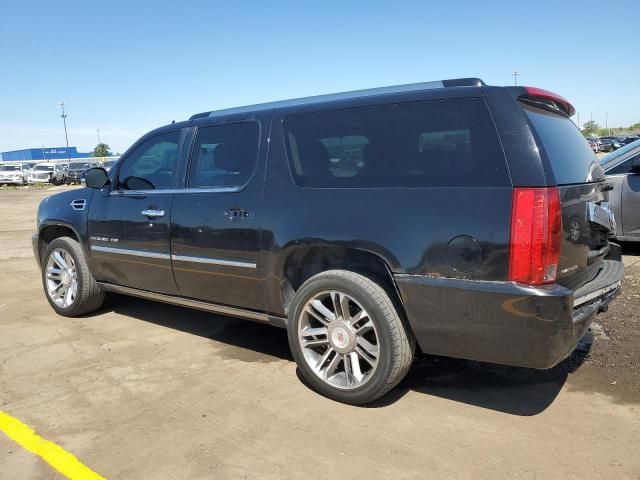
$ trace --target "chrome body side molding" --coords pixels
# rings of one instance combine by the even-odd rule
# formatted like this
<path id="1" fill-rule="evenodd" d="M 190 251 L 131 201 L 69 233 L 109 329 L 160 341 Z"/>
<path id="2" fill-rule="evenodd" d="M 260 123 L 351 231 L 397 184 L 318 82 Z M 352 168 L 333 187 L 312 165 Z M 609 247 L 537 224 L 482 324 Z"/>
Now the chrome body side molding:
<path id="1" fill-rule="evenodd" d="M 147 258 L 151 258 L 164 259 L 169 260 L 171 256 L 167 253 L 160 253 L 148 251 L 121 248 L 101 246 L 99 245 L 91 245 L 91 251 L 102 252 L 108 253 L 143 257 Z"/>
<path id="2" fill-rule="evenodd" d="M 287 318 L 274 316 L 261 312 L 215 304 L 193 299 L 175 296 L 142 290 L 130 287 L 107 283 L 97 282 L 100 287 L 108 292 L 118 293 L 180 306 L 231 316 L 238 317 L 269 324 L 283 328 L 286 328 Z"/>
<path id="3" fill-rule="evenodd" d="M 191 262 L 198 263 L 219 265 L 230 266 L 255 269 L 258 266 L 255 262 L 236 260 L 206 257 L 199 257 L 180 255 L 175 255 L 171 254 L 171 259 L 175 261 L 186 262 Z"/>

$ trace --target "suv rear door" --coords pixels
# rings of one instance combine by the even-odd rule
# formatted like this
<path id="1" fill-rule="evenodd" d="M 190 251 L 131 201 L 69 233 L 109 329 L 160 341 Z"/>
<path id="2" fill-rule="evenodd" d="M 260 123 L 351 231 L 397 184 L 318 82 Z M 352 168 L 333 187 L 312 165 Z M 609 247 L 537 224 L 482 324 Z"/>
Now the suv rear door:
<path id="1" fill-rule="evenodd" d="M 596 276 L 609 249 L 608 237 L 616 227 L 609 207 L 604 172 L 585 138 L 565 113 L 543 102 L 525 100 L 520 102 L 535 138 L 545 170 L 552 174 L 553 178 L 559 189 L 562 214 L 562 238 L 560 248 L 560 256 L 556 282 L 575 290 Z"/>
<path id="2" fill-rule="evenodd" d="M 173 271 L 181 295 L 213 303 L 257 310 L 265 310 L 265 297 L 260 276 L 261 234 L 260 227 L 268 132 L 262 132 L 262 125 L 257 120 L 213 123 L 209 120 L 197 127 L 191 149 L 185 188 L 176 191 L 173 202 L 171 244 Z"/>

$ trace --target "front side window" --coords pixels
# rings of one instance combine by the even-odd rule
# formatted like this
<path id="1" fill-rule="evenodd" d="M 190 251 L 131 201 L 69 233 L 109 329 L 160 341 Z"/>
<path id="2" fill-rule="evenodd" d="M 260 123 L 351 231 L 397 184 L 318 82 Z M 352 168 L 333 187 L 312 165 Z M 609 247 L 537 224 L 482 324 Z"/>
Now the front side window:
<path id="1" fill-rule="evenodd" d="M 248 182 L 254 171 L 258 155 L 259 127 L 256 122 L 240 122 L 199 128 L 192 148 L 188 186 L 192 188 L 240 188 Z"/>
<path id="2" fill-rule="evenodd" d="M 291 168 L 295 182 L 300 186 L 346 188 L 377 187 L 494 186 L 507 186 L 510 182 L 506 165 L 497 134 L 486 105 L 481 98 L 438 100 L 355 108 L 291 115 L 285 121 L 285 134 Z"/>
<path id="3" fill-rule="evenodd" d="M 139 190 L 170 189 L 175 187 L 177 175 L 178 161 L 178 154 L 180 131 L 174 131 L 155 136 L 147 140 L 138 147 L 134 151 L 125 161 L 120 170 L 118 176 L 117 188 L 124 190 Z"/>

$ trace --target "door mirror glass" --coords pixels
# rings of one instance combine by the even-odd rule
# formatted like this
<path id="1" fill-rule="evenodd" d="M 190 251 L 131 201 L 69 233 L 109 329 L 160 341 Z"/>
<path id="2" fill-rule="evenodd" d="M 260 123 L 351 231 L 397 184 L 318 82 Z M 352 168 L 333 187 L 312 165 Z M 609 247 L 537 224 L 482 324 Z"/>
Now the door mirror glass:
<path id="1" fill-rule="evenodd" d="M 100 189 L 104 187 L 108 182 L 108 178 L 106 170 L 100 167 L 90 168 L 92 169 L 87 170 L 85 178 L 86 186 L 89 188 Z"/>

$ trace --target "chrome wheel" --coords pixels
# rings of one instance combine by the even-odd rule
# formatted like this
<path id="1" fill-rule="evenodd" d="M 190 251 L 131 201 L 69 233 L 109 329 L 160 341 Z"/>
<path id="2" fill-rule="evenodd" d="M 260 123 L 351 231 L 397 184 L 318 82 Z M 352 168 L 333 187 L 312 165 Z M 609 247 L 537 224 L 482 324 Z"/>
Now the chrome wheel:
<path id="1" fill-rule="evenodd" d="M 78 283 L 76 267 L 74 260 L 70 253 L 65 250 L 60 248 L 55 248 L 49 255 L 46 266 L 46 287 L 48 295 L 53 302 L 60 307 L 67 308 L 71 306 L 76 298 L 78 287 Z"/>
<path id="2" fill-rule="evenodd" d="M 349 295 L 339 291 L 332 290 L 317 293 L 306 302 L 302 311 L 298 325 L 298 339 L 306 362 L 313 372 L 322 380 L 332 386 L 341 389 L 352 389 L 362 386 L 370 380 L 377 367 L 380 353 L 378 337 L 374 323 L 365 309 Z"/>

